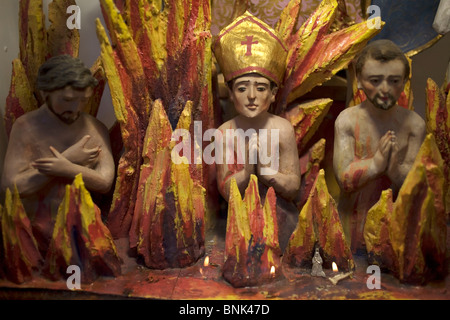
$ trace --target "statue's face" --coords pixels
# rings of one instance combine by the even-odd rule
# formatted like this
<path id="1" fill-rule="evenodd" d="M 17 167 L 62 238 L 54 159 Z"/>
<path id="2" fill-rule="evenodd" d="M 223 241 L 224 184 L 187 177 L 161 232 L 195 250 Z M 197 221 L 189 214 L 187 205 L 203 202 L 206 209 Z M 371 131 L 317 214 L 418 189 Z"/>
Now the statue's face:
<path id="1" fill-rule="evenodd" d="M 92 94 L 92 88 L 80 89 L 76 89 L 69 86 L 64 88 L 50 92 L 44 93 L 44 97 L 49 108 L 60 120 L 67 124 L 71 124 L 76 121 L 79 117 L 81 112 L 85 106 Z"/>
<path id="2" fill-rule="evenodd" d="M 265 112 L 269 109 L 271 103 L 275 101 L 276 89 L 270 89 L 270 82 L 267 78 L 254 74 L 249 75 L 245 75 L 236 79 L 233 84 L 233 87 L 230 94 L 231 99 L 234 103 L 237 112 L 241 115 L 248 118 L 254 118 Z"/>
<path id="3" fill-rule="evenodd" d="M 358 78 L 358 85 L 364 92 L 370 102 L 376 107 L 384 110 L 388 110 L 394 106 L 395 106 L 404 88 L 405 81 L 404 76 L 404 64 L 399 60 L 393 60 L 386 62 L 382 62 L 372 59 L 368 59 L 365 63 Z"/>

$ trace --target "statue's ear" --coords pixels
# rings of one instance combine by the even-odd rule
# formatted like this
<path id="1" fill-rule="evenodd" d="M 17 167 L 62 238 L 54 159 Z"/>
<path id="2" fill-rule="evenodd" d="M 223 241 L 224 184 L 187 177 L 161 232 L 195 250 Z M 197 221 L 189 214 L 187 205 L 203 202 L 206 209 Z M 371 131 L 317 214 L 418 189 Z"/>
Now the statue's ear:
<path id="1" fill-rule="evenodd" d="M 278 86 L 274 86 L 272 89 L 272 93 L 275 97 L 278 91 Z"/>
<path id="2" fill-rule="evenodd" d="M 278 93 L 278 88 L 279 87 L 275 86 L 271 89 L 272 94 L 271 101 L 271 103 L 275 102 L 277 91 Z"/>

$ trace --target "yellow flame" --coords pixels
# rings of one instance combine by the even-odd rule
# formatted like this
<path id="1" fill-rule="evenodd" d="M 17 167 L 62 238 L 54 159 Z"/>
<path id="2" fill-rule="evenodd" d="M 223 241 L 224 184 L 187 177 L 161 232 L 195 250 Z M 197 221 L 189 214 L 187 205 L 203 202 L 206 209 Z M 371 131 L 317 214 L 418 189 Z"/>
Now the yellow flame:
<path id="1" fill-rule="evenodd" d="M 332 268 L 333 272 L 338 272 L 338 268 L 336 263 L 334 262 L 332 262 Z"/>
<path id="2" fill-rule="evenodd" d="M 209 265 L 209 256 L 206 256 L 204 260 L 204 264 L 203 262 L 204 267 L 208 267 Z"/>
<path id="3" fill-rule="evenodd" d="M 275 266 L 271 266 L 270 273 L 271 276 L 274 276 L 275 274 Z"/>

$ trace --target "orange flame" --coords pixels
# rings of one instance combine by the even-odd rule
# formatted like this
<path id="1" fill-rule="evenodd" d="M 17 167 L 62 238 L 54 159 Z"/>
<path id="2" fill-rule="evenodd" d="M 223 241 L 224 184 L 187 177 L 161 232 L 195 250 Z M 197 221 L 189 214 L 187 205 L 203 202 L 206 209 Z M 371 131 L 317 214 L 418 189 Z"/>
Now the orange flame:
<path id="1" fill-rule="evenodd" d="M 332 262 L 332 268 L 333 272 L 338 272 L 338 268 L 336 263 L 334 262 Z"/>
<path id="2" fill-rule="evenodd" d="M 206 267 L 210 266 L 209 265 L 209 256 L 206 256 L 204 260 L 203 266 Z"/>

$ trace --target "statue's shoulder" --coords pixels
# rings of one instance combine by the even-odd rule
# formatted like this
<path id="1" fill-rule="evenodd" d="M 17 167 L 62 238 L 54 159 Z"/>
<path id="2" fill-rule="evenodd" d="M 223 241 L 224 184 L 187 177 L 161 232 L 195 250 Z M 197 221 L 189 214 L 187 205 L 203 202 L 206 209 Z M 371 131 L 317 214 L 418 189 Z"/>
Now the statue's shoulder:
<path id="1" fill-rule="evenodd" d="M 218 130 L 222 131 L 222 133 L 225 133 L 225 130 L 230 129 L 235 129 L 237 128 L 235 118 L 233 118 L 225 122 L 219 126 Z"/>
<path id="2" fill-rule="evenodd" d="M 14 123 L 12 128 L 22 128 L 25 126 L 29 127 L 38 126 L 42 120 L 41 113 L 42 113 L 40 109 L 35 109 L 24 114 L 17 118 Z"/>
<path id="3" fill-rule="evenodd" d="M 426 130 L 426 124 L 424 119 L 417 113 L 415 111 L 400 107 L 399 117 L 402 121 L 408 125 L 411 130 L 411 131 L 420 133 Z"/>
<path id="4" fill-rule="evenodd" d="M 358 104 L 358 105 L 346 107 L 345 109 L 340 112 L 339 116 L 349 116 L 356 115 L 362 112 L 363 111 L 363 107 L 362 104 Z"/>
<path id="5" fill-rule="evenodd" d="M 270 118 L 271 120 L 271 127 L 273 128 L 280 129 L 280 133 L 284 133 L 289 134 L 294 132 L 294 129 L 292 123 L 287 119 L 283 117 L 277 115 L 273 115 L 273 113 Z"/>
<path id="6" fill-rule="evenodd" d="M 98 130 L 102 131 L 107 130 L 108 130 L 105 124 L 101 121 L 95 117 L 87 113 L 83 112 L 81 115 L 86 123 L 90 124 L 92 126 Z"/>
<path id="7" fill-rule="evenodd" d="M 41 113 L 40 109 L 35 109 L 37 110 L 30 111 L 22 115 L 15 120 L 12 126 L 9 138 L 10 141 L 14 141 L 13 144 L 15 145 L 24 143 L 28 143 L 31 141 L 36 141 L 36 139 L 42 137 L 44 130 L 43 130 L 48 124 L 44 121 L 42 121 Z"/>
<path id="8" fill-rule="evenodd" d="M 272 121 L 273 121 L 278 124 L 283 125 L 287 125 L 292 126 L 291 122 L 287 119 L 283 117 L 276 115 L 272 114 L 271 117 Z"/>
<path id="9" fill-rule="evenodd" d="M 359 114 L 361 113 L 361 105 L 355 105 L 357 106 L 348 107 L 342 111 L 340 113 L 337 117 L 335 121 L 335 126 L 338 128 L 349 128 L 353 127 L 356 119 L 359 118 Z"/>

